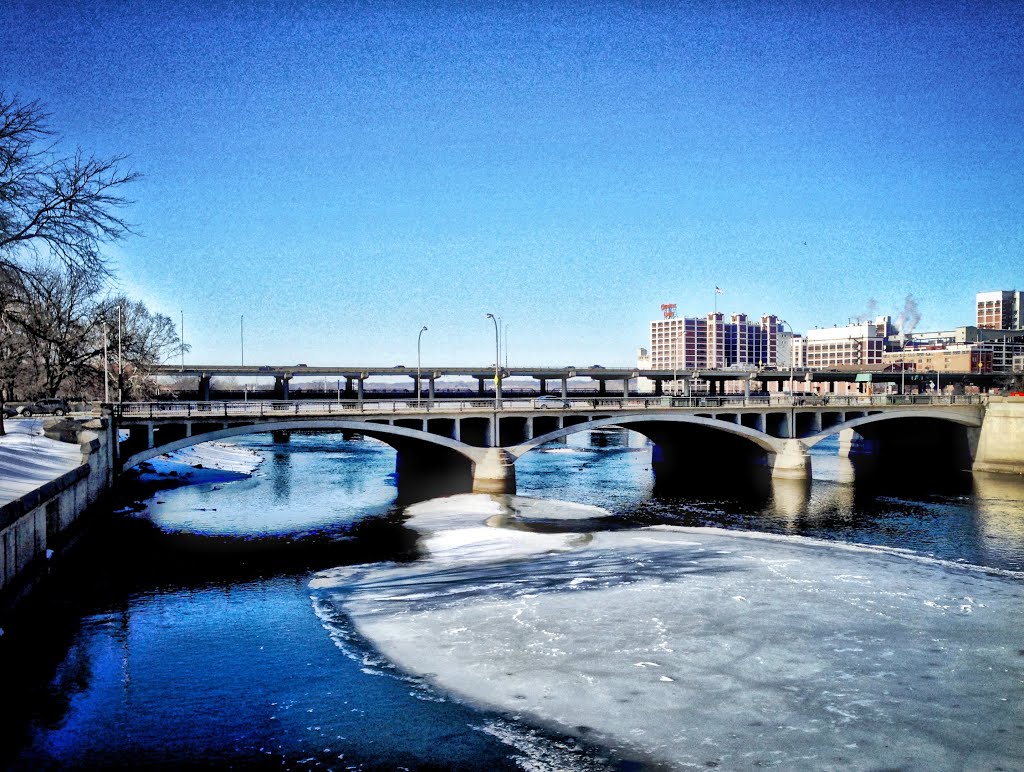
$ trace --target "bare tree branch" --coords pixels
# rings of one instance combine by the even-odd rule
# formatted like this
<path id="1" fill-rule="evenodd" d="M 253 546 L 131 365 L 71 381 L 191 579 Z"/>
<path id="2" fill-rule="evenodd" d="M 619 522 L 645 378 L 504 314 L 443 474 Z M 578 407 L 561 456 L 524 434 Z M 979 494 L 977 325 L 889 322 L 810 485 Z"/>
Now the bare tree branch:
<path id="1" fill-rule="evenodd" d="M 81 150 L 68 157 L 58 156 L 54 145 L 45 144 L 53 135 L 46 123 L 48 117 L 36 101 L 23 104 L 0 93 L 0 268 L 23 272 L 32 259 L 42 256 L 54 256 L 69 268 L 83 269 L 105 277 L 109 271 L 99 248 L 102 243 L 118 240 L 131 232 L 131 227 L 118 212 L 132 202 L 121 193 L 125 186 L 140 178 L 137 173 L 124 170 L 125 156 L 103 159 L 84 155 Z"/>

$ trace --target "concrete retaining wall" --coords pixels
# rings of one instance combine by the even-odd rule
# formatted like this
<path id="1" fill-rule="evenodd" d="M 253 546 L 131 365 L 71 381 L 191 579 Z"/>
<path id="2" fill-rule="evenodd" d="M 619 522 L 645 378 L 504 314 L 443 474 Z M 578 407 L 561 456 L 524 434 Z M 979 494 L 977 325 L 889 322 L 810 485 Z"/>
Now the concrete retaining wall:
<path id="1" fill-rule="evenodd" d="M 983 424 L 981 428 L 973 467 L 974 471 L 1019 474 L 1024 474 L 1024 397 L 996 397 L 989 397 Z"/>
<path id="2" fill-rule="evenodd" d="M 112 460 L 107 421 L 94 419 L 86 422 L 52 419 L 44 423 L 44 434 L 54 439 L 77 442 L 81 448 L 83 464 L 0 508 L 0 592 L 5 596 L 19 587 L 30 585 L 33 575 L 46 564 L 48 549 L 58 553 L 66 544 L 73 526 L 82 514 L 110 488 L 112 481 Z"/>

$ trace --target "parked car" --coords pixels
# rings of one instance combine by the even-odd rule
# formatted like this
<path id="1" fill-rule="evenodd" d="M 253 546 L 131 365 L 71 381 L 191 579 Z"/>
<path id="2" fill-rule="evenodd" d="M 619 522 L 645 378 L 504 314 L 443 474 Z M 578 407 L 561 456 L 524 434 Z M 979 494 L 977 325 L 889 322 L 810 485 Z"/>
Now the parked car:
<path id="1" fill-rule="evenodd" d="M 4 406 L 3 410 L 3 414 L 5 418 L 12 418 L 20 414 L 17 409 L 9 406 Z"/>
<path id="2" fill-rule="evenodd" d="M 58 416 L 63 416 L 70 412 L 70 408 L 68 404 L 65 400 L 58 398 L 49 398 L 37 401 L 22 408 L 21 415 L 28 417 L 35 415 L 52 414 Z"/>
<path id="3" fill-rule="evenodd" d="M 552 395 L 545 395 L 534 399 L 534 408 L 557 408 L 562 409 L 570 407 L 569 401 L 560 397 Z"/>

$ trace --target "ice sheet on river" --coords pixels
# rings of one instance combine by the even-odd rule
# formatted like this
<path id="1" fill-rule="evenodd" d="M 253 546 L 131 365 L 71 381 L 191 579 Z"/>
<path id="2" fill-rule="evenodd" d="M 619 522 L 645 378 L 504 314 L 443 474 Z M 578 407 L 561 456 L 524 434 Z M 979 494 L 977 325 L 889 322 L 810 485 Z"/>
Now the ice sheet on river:
<path id="1" fill-rule="evenodd" d="M 788 537 L 672 527 L 587 534 L 533 534 L 524 546 L 523 532 L 491 527 L 486 560 L 458 560 L 466 543 L 478 543 L 481 517 L 491 505 L 481 496 L 462 528 L 431 532 L 429 558 L 414 564 L 350 568 L 321 574 L 312 583 L 320 598 L 344 613 L 388 659 L 457 696 L 605 744 L 625 756 L 677 768 L 878 769 L 1018 769 L 1024 754 L 1024 576 L 944 564 L 884 550 Z"/>

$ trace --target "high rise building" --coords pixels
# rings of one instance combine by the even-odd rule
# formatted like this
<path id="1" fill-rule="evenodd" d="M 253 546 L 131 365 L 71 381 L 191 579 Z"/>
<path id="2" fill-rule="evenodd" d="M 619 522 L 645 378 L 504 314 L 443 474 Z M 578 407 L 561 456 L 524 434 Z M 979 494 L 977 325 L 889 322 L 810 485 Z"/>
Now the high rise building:
<path id="1" fill-rule="evenodd" d="M 985 329 L 1019 330 L 1024 328 L 1024 317 L 1022 317 L 1022 291 L 1006 291 L 997 291 L 976 293 L 976 324 L 978 328 Z"/>
<path id="2" fill-rule="evenodd" d="M 727 322 L 722 312 L 709 313 L 704 317 L 675 317 L 673 305 L 665 318 L 651 322 L 650 367 L 656 370 L 680 370 L 723 369 L 731 367 L 772 367 L 789 364 L 779 362 L 779 349 L 783 326 L 776 315 L 764 315 L 757 323 L 743 314 L 732 314 Z"/>

